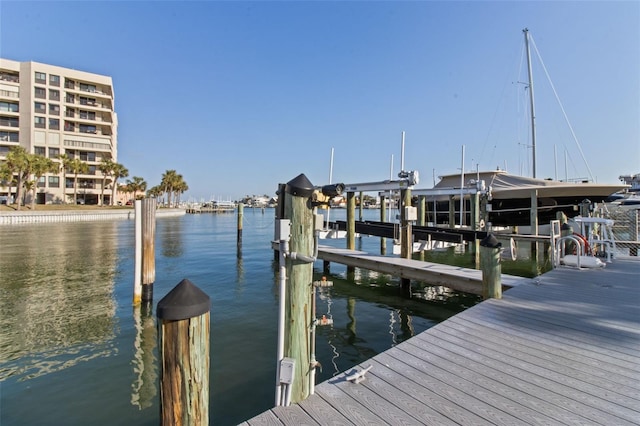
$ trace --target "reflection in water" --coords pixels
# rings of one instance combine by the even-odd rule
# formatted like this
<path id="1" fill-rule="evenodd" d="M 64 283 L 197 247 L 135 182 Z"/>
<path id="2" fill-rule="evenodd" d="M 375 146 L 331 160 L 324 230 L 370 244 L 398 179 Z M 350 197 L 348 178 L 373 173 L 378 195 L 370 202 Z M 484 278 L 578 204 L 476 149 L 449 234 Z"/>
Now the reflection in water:
<path id="1" fill-rule="evenodd" d="M 115 321 L 115 304 L 113 296 L 114 271 L 117 258 L 114 222 L 81 222 L 76 224 L 44 224 L 6 227 L 1 229 L 3 253 L 0 260 L 0 306 L 2 330 L 0 337 L 0 380 L 17 375 L 24 380 L 64 369 L 83 361 L 113 354 L 116 350 L 113 344 Z"/>
<path id="2" fill-rule="evenodd" d="M 131 404 L 138 407 L 140 410 L 151 407 L 154 403 L 157 392 L 158 367 L 155 354 L 157 335 L 156 323 L 152 314 L 152 308 L 148 303 L 142 306 L 138 305 L 134 307 L 133 317 L 135 323 L 136 335 L 134 343 L 135 350 L 134 357 L 132 361 L 134 372 L 136 377 L 132 385 L 132 389 Z"/>
<path id="3" fill-rule="evenodd" d="M 179 216 L 174 218 L 164 218 L 161 227 L 158 227 L 158 236 L 160 240 L 162 255 L 165 257 L 172 258 L 181 257 L 184 251 L 183 242 L 183 231 L 182 226 L 183 222 Z"/>

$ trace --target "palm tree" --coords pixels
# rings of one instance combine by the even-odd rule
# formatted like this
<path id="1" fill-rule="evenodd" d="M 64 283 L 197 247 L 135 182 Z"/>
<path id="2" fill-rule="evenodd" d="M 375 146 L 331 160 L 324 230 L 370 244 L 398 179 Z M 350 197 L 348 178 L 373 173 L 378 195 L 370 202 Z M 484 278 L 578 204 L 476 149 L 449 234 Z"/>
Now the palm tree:
<path id="1" fill-rule="evenodd" d="M 164 192 L 161 186 L 159 185 L 157 185 L 152 187 L 147 191 L 147 195 L 150 197 L 158 198 L 158 197 L 162 196 Z"/>
<path id="2" fill-rule="evenodd" d="M 77 198 L 78 178 L 78 174 L 82 174 L 87 173 L 89 169 L 89 165 L 77 157 L 70 161 L 69 166 L 69 170 L 74 173 L 74 204 L 77 204 Z"/>
<path id="3" fill-rule="evenodd" d="M 3 173 L 3 175 L 8 176 L 10 182 L 15 182 L 16 186 L 16 198 L 14 201 L 17 205 L 17 210 L 20 210 L 22 201 L 22 191 L 26 181 L 30 173 L 30 167 L 29 154 L 22 146 L 17 146 L 11 148 L 6 157 L 3 168 L 7 169 Z"/>
<path id="4" fill-rule="evenodd" d="M 34 182 L 32 190 L 33 190 L 33 195 L 31 201 L 31 209 L 34 210 L 35 206 L 37 187 L 37 183 L 44 174 L 49 173 L 54 173 L 58 171 L 58 164 L 49 158 L 43 156 L 37 155 L 32 155 L 30 159 L 31 165 L 31 171 L 33 174 L 33 180 Z"/>
<path id="5" fill-rule="evenodd" d="M 137 199 L 137 192 L 139 191 L 144 193 L 146 191 L 147 185 L 146 181 L 141 177 L 135 176 L 131 180 L 127 180 L 127 186 L 131 192 L 135 193 L 133 199 Z M 144 194 L 143 197 L 144 199 Z"/>
<path id="6" fill-rule="evenodd" d="M 172 195 L 174 191 L 174 187 L 179 183 L 179 176 L 175 170 L 167 170 L 162 176 L 161 185 L 162 189 L 167 193 L 167 199 L 168 207 L 172 207 Z"/>
<path id="7" fill-rule="evenodd" d="M 63 189 L 63 203 L 67 205 L 66 186 L 66 173 L 72 160 L 72 159 L 67 153 L 58 155 L 58 159 L 62 160 L 61 161 L 61 165 L 63 174 L 63 183 L 62 181 Z"/>
<path id="8" fill-rule="evenodd" d="M 176 204 L 177 205 L 179 205 L 180 201 L 180 195 L 188 190 L 189 188 L 187 184 L 183 179 L 182 175 L 179 175 L 179 181 L 175 188 Z"/>
<path id="9" fill-rule="evenodd" d="M 104 207 L 104 191 L 106 184 L 106 179 L 111 176 L 115 163 L 110 159 L 103 159 L 100 165 L 99 164 L 99 169 L 102 174 L 102 182 L 101 191 L 100 204 Z"/>
<path id="10" fill-rule="evenodd" d="M 112 194 L 111 205 L 115 204 L 117 185 L 117 179 L 127 177 L 129 173 L 128 169 L 121 164 L 117 163 L 114 163 L 112 171 L 113 182 L 112 187 Z"/>

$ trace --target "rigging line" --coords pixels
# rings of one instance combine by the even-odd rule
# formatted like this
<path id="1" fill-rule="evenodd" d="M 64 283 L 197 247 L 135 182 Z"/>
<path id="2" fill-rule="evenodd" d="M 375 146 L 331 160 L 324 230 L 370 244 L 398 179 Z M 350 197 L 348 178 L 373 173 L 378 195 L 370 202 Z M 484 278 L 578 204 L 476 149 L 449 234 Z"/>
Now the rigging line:
<path id="1" fill-rule="evenodd" d="M 569 128 L 569 129 L 581 155 L 589 174 L 591 181 L 594 181 L 593 175 L 580 144 L 570 123 L 567 115 L 560 99 L 544 63 L 539 52 L 535 43 L 531 37 L 532 44 L 543 69 L 562 112 Z"/>

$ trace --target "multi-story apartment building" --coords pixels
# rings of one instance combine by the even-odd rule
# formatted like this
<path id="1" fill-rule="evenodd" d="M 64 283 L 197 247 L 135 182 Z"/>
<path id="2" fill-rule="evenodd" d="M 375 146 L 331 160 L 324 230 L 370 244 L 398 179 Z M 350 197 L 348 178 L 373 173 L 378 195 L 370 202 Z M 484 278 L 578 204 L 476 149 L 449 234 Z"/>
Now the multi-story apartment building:
<path id="1" fill-rule="evenodd" d="M 77 188 L 74 188 L 74 174 L 68 172 L 48 173 L 37 182 L 36 203 L 41 204 L 73 202 L 74 190 L 79 200 L 88 204 L 98 204 L 102 190 L 103 178 L 99 167 L 102 161 L 108 159 L 117 162 L 117 116 L 114 109 L 114 91 L 111 77 L 35 62 L 19 62 L 0 58 L 0 162 L 4 160 L 12 146 L 22 146 L 27 152 L 48 157 L 60 163 L 59 155 L 65 154 L 72 159 L 77 157 L 88 164 L 88 172 L 78 175 Z M 0 182 L 0 198 L 5 199 L 15 196 L 16 187 L 2 187 Z M 104 190 L 105 204 L 109 204 L 111 194 L 111 179 L 107 177 Z"/>

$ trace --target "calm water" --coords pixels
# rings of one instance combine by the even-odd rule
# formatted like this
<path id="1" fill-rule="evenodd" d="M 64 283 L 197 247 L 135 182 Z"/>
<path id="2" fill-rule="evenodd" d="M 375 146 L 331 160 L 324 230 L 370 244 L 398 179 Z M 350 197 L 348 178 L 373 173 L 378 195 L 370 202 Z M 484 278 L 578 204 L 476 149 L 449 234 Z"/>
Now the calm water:
<path id="1" fill-rule="evenodd" d="M 72 425 L 100 424 L 119 425 L 156 425 L 159 420 L 155 303 L 186 277 L 212 297 L 210 422 L 221 425 L 237 424 L 273 406 L 278 299 L 277 263 L 270 248 L 274 224 L 274 210 L 245 209 L 242 254 L 236 255 L 236 216 L 207 214 L 157 219 L 156 278 L 152 311 L 132 308 L 133 256 L 133 221 L 37 224 L 0 227 L 0 422 L 3 426 L 31 424 Z M 333 317 L 334 325 L 317 329 L 317 357 L 323 367 L 317 382 L 324 381 L 479 301 L 477 297 L 449 291 L 443 287 L 416 286 L 412 300 L 399 297 L 397 278 L 357 269 L 354 278 L 347 280 L 345 266 L 332 264 L 330 277 L 335 287 L 318 293 L 318 314 Z M 432 260 L 458 263 L 472 268 L 472 262 L 466 256 L 452 256 L 451 251 L 430 254 Z M 380 238 L 366 237 L 357 240 L 357 249 L 374 252 L 380 251 Z M 344 210 L 331 213 L 331 219 L 344 219 Z M 376 210 L 364 212 L 374 221 L 380 214 Z M 315 263 L 315 274 L 321 278 L 321 262 Z M 344 240 L 331 241 L 332 245 L 344 247 Z"/>

